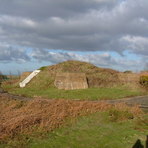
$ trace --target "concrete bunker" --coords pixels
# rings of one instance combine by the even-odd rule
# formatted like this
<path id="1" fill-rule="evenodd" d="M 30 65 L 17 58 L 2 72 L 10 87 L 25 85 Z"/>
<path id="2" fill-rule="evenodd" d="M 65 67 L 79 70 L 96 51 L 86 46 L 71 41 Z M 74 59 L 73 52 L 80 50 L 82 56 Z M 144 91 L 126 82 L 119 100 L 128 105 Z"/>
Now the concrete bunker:
<path id="1" fill-rule="evenodd" d="M 54 85 L 59 89 L 69 90 L 78 89 L 87 89 L 88 87 L 87 79 L 85 73 L 57 73 L 55 78 Z"/>

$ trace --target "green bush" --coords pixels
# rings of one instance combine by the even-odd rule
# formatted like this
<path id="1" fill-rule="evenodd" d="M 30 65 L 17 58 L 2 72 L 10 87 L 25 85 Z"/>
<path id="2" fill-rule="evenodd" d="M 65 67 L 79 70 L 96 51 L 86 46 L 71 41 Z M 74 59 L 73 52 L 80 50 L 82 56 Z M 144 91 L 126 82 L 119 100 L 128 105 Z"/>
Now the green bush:
<path id="1" fill-rule="evenodd" d="M 46 66 L 42 66 L 44 67 L 40 67 L 39 70 L 41 70 L 41 71 L 46 69 L 48 67 Z"/>
<path id="2" fill-rule="evenodd" d="M 148 87 L 148 76 L 141 76 L 140 79 L 140 84 L 146 87 Z"/>
<path id="3" fill-rule="evenodd" d="M 124 73 L 133 73 L 133 72 L 129 70 L 125 70 L 127 71 L 124 71 Z"/>
<path id="4" fill-rule="evenodd" d="M 127 110 L 123 111 L 116 109 L 112 109 L 110 110 L 109 111 L 110 120 L 113 122 L 115 122 L 124 120 L 133 119 L 134 117 L 134 115 L 130 112 Z"/>
<path id="5" fill-rule="evenodd" d="M 0 83 L 3 81 L 8 79 L 7 76 L 6 76 L 1 73 L 0 74 Z"/>

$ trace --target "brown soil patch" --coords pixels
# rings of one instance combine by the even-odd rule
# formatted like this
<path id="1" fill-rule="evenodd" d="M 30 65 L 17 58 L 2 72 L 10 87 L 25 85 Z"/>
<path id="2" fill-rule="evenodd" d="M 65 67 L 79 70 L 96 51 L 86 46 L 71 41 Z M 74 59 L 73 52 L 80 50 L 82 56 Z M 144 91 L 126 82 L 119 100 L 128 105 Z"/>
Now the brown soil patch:
<path id="1" fill-rule="evenodd" d="M 103 102 L 78 101 L 62 100 L 51 100 L 39 98 L 37 98 L 33 100 L 24 102 L 15 100 L 11 100 L 7 98 L 1 97 L 0 98 L 0 110 L 1 108 L 0 117 L 0 141 L 4 141 L 9 138 L 14 138 L 19 134 L 24 133 L 31 134 L 34 130 L 49 131 L 50 131 L 63 125 L 64 121 L 69 118 L 71 119 L 76 117 L 93 113 L 100 111 L 104 111 L 109 109 L 113 107 L 113 105 L 110 105 Z M 115 105 L 114 107 L 121 110 L 126 109 L 128 108 L 133 114 L 135 116 L 141 113 L 141 110 L 137 107 L 132 107 L 130 108 L 123 104 L 118 104 L 120 105 Z"/>

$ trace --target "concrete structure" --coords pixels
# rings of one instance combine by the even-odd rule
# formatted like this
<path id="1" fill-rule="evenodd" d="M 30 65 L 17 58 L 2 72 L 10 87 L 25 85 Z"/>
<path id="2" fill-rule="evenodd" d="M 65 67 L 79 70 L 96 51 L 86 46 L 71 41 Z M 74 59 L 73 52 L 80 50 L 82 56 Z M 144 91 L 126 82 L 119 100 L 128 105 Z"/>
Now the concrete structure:
<path id="1" fill-rule="evenodd" d="M 58 89 L 72 90 L 75 89 L 84 89 L 88 88 L 88 85 L 85 73 L 57 73 L 56 76 L 54 84 Z"/>
<path id="2" fill-rule="evenodd" d="M 25 87 L 27 83 L 28 83 L 42 70 L 36 70 L 34 71 L 25 79 L 20 83 L 19 84 L 21 88 Z"/>

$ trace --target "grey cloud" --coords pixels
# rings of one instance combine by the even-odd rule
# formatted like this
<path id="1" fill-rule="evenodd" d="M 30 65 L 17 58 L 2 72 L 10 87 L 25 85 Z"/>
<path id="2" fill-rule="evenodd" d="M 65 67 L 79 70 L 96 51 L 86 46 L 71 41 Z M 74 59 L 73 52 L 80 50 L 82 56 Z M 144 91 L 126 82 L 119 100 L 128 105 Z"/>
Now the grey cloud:
<path id="1" fill-rule="evenodd" d="M 39 19 L 43 20 L 44 19 L 52 16 L 69 17 L 76 15 L 80 13 L 84 13 L 90 10 L 90 9 L 107 8 L 113 7 L 116 3 L 114 3 L 118 0 L 80 0 L 82 1 L 76 0 L 37 0 L 39 1 L 33 0 L 0 0 L 1 5 L 0 6 L 0 14 L 4 14 L 11 15 L 19 16 L 28 17 L 28 16 L 35 19 Z"/>
<path id="2" fill-rule="evenodd" d="M 101 54 L 84 54 L 84 55 L 73 53 L 75 52 L 51 52 L 47 50 L 43 50 L 37 49 L 32 52 L 31 57 L 32 57 L 37 60 L 40 61 L 47 61 L 53 64 L 69 60 L 73 60 L 84 61 L 88 62 L 93 63 L 96 65 L 103 66 L 107 66 L 111 65 L 108 63 L 114 63 L 114 61 L 111 56 L 107 53 Z"/>
<path id="3" fill-rule="evenodd" d="M 99 53 L 82 54 L 78 54 L 71 52 L 51 52 L 47 50 L 42 50 L 38 49 L 34 50 L 30 56 L 39 61 L 47 61 L 50 63 L 54 64 L 65 61 L 70 60 L 75 60 L 89 62 L 97 66 L 102 67 L 117 69 L 122 71 L 126 70 L 130 70 L 129 69 L 134 71 L 138 70 L 140 70 L 136 68 L 139 67 L 142 69 L 143 69 L 144 65 L 141 64 L 143 64 L 143 60 L 132 60 L 126 59 L 123 57 L 118 58 L 112 57 L 109 53 L 97 54 Z"/>
<path id="4" fill-rule="evenodd" d="M 13 61 L 18 62 L 22 62 L 29 61 L 30 59 L 30 57 L 26 54 L 25 50 L 20 48 L 14 47 L 11 46 L 6 44 L 1 44 L 0 42 L 0 62 L 5 62 L 3 63 L 7 62 L 11 62 Z"/>
<path id="5" fill-rule="evenodd" d="M 148 43 L 148 37 L 144 37 L 136 36 L 137 37 L 133 36 L 126 36 L 122 38 L 122 41 L 126 43 L 126 48 L 130 50 L 131 48 L 132 50 L 130 51 L 138 54 L 141 54 L 145 56 L 146 55 L 148 55 L 148 49 L 147 51 Z"/>
<path id="6" fill-rule="evenodd" d="M 6 42 L 9 44 L 13 44 L 22 46 L 26 46 L 35 48 L 39 48 L 42 50 L 45 48 L 50 49 L 60 49 L 72 51 L 113 51 L 117 52 L 121 54 L 126 50 L 140 55 L 144 55 L 148 54 L 147 46 L 148 36 L 147 29 L 148 31 L 148 1 L 144 0 L 127 0 L 123 1 L 111 0 L 80 0 L 82 1 L 74 0 L 37 0 L 0 0 L 0 41 Z M 68 60 L 69 55 L 65 56 Z"/>
<path id="7" fill-rule="evenodd" d="M 145 65 L 144 70 L 147 70 L 148 72 L 148 61 Z"/>
<path id="8" fill-rule="evenodd" d="M 40 61 L 48 61 L 54 64 L 57 63 L 64 61 L 71 60 L 81 60 L 79 61 L 83 60 L 82 56 L 74 53 L 60 52 L 48 52 L 50 51 L 43 49 L 45 50 L 37 49 L 33 51 L 31 55 L 31 57 L 32 57 L 37 60 Z"/>

